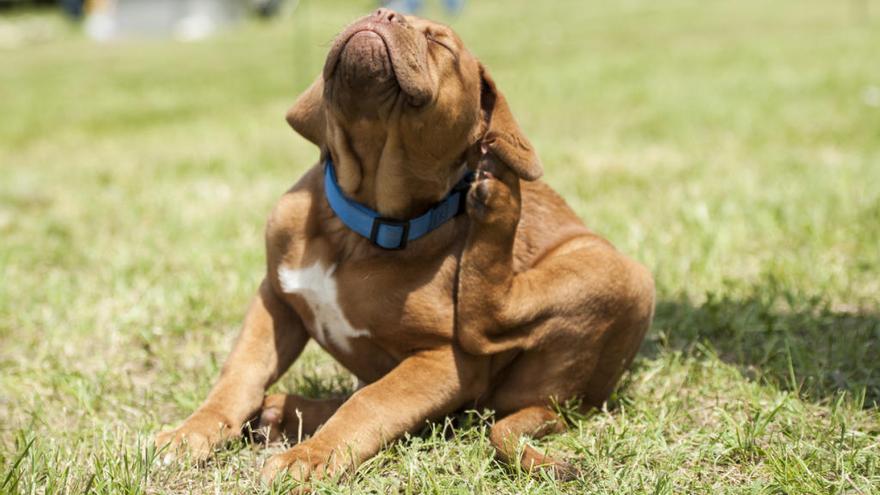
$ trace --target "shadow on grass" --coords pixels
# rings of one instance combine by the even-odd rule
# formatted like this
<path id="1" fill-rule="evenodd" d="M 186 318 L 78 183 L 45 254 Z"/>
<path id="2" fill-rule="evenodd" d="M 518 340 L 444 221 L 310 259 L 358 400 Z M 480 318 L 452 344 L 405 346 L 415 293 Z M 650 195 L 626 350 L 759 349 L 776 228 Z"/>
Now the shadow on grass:
<path id="1" fill-rule="evenodd" d="M 808 400 L 823 401 L 845 391 L 863 402 L 864 407 L 880 407 L 880 313 L 836 308 L 820 298 L 799 296 L 772 283 L 765 286 L 754 286 L 737 297 L 709 294 L 705 302 L 695 305 L 685 297 L 658 301 L 654 326 L 642 350 L 643 355 L 655 356 L 662 350 L 679 350 L 687 353 L 694 352 L 702 345 L 714 350 L 722 360 L 740 367 L 744 375 L 751 379 L 764 381 L 785 389 L 794 390 Z"/>

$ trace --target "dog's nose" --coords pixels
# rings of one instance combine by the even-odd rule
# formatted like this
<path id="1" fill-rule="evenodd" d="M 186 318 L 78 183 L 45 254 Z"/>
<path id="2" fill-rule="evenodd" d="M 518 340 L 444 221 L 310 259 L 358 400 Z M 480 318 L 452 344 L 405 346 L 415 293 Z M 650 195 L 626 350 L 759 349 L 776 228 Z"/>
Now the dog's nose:
<path id="1" fill-rule="evenodd" d="M 405 25 L 406 23 L 405 17 L 398 13 L 390 9 L 384 8 L 379 8 L 374 14 L 374 16 L 378 21 L 383 22 L 395 23 Z"/>

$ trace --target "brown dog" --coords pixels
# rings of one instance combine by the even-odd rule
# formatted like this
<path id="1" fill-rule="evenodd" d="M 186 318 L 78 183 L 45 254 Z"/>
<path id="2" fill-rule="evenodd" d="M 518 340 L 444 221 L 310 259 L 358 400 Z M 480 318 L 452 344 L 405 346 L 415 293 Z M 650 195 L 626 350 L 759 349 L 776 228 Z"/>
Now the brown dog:
<path id="1" fill-rule="evenodd" d="M 335 41 L 321 76 L 297 101 L 286 117 L 292 128 L 321 148 L 322 160 L 282 197 L 266 228 L 267 274 L 246 316 L 240 336 L 207 400 L 177 429 L 158 435 L 156 444 L 204 458 L 228 438 L 239 436 L 244 423 L 256 415 L 272 432 L 313 436 L 267 461 L 262 473 L 267 480 L 286 469 L 300 481 L 344 471 L 374 455 L 383 445 L 438 418 L 464 408 L 489 408 L 500 418 L 491 429 L 491 441 L 502 459 L 512 461 L 520 435 L 536 437 L 564 428 L 550 403 L 578 398 L 586 405 L 601 406 L 634 356 L 653 317 L 654 285 L 649 272 L 587 229 L 559 196 L 539 180 L 541 164 L 487 71 L 447 26 L 381 9 L 349 26 Z M 264 396 L 265 390 L 287 370 L 311 337 L 365 384 L 347 399 L 308 400 L 294 395 Z M 390 219 L 412 219 L 466 195 L 466 212 L 440 222 L 421 238 L 408 238 L 402 222 L 381 220 L 373 225 L 400 238 L 383 248 L 348 226 L 330 203 L 333 180 L 345 198 Z M 526 446 L 519 460 L 526 469 L 546 466 L 561 476 L 570 474 L 565 465 Z M 453 189 L 469 169 L 478 175 L 465 193 Z"/>

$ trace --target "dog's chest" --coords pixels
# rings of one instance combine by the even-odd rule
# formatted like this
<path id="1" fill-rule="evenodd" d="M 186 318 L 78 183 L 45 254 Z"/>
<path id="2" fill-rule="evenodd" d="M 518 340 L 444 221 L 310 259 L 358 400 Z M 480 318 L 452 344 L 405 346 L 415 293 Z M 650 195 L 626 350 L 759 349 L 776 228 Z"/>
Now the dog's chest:
<path id="1" fill-rule="evenodd" d="M 280 285 L 284 293 L 298 295 L 307 304 L 314 319 L 306 325 L 310 327 L 312 337 L 316 339 L 322 347 L 348 353 L 352 352 L 352 341 L 357 338 L 370 336 L 368 329 L 355 329 L 346 317 L 340 304 L 336 277 L 334 276 L 335 266 L 324 267 L 320 262 L 303 268 L 289 268 L 282 265 L 277 269 Z"/>

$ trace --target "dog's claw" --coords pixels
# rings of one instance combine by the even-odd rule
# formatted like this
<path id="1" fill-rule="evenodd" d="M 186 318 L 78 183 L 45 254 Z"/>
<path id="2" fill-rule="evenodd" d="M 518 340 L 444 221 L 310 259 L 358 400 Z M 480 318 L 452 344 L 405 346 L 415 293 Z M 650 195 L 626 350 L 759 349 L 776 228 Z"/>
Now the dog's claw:
<path id="1" fill-rule="evenodd" d="M 261 477 L 264 483 L 271 484 L 275 478 L 286 470 L 297 483 L 304 483 L 333 476 L 342 467 L 334 461 L 335 457 L 325 449 L 318 447 L 310 446 L 307 441 L 279 454 L 273 456 L 267 460 L 261 472 Z"/>

